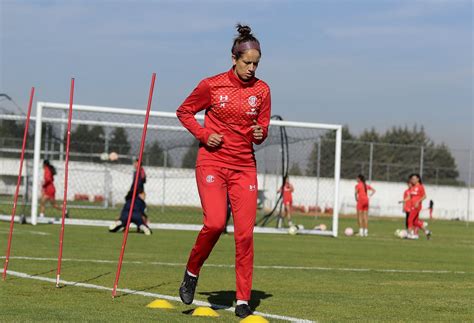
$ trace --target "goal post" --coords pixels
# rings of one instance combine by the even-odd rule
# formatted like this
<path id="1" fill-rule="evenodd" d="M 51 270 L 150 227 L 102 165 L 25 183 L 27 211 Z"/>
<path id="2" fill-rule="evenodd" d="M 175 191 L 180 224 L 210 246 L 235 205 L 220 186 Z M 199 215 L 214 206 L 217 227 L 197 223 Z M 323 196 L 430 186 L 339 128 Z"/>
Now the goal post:
<path id="1" fill-rule="evenodd" d="M 46 109 L 64 112 L 68 110 L 68 105 L 64 103 L 42 102 L 37 102 L 35 124 L 34 156 L 33 161 L 33 181 L 31 211 L 31 224 L 36 225 L 37 223 L 41 180 L 40 176 L 41 168 L 41 157 L 50 153 L 44 149 L 44 143 L 42 140 L 43 124 L 45 121 L 54 125 L 58 125 L 61 127 L 60 134 L 65 132 L 64 126 L 67 122 L 65 114 L 61 113 L 61 117 L 44 117 L 42 112 Z M 119 108 L 83 105 L 74 104 L 73 109 L 74 113 L 79 112 L 92 112 L 112 115 L 116 114 L 126 116 L 144 116 L 146 112 L 145 110 Z M 74 119 L 73 115 L 72 125 L 78 125 L 112 127 L 117 127 L 139 129 L 143 129 L 143 124 L 137 123 L 118 122 Z M 176 118 L 175 113 L 150 111 L 151 117 Z M 149 125 L 149 129 L 156 129 L 180 131 L 185 131 L 178 126 L 160 126 L 156 125 Z M 59 138 L 59 151 L 54 153 L 56 153 L 60 162 L 63 160 L 64 148 L 64 142 L 63 138 Z M 198 119 L 205 119 L 201 116 L 197 116 Z M 70 140 L 74 141 L 75 137 Z"/>
<path id="2" fill-rule="evenodd" d="M 281 160 L 282 154 L 281 129 L 285 129 L 287 139 L 289 179 L 295 185 L 294 202 L 294 217 L 309 226 L 302 233 L 337 236 L 339 215 L 339 188 L 341 161 L 342 125 L 337 125 L 279 120 L 271 120 L 268 138 L 264 143 L 255 147 L 259 187 L 259 215 L 264 214 L 274 207 L 278 200 L 278 189 L 282 184 L 282 171 Z M 138 151 L 139 135 L 143 125 L 144 110 L 74 104 L 74 111 L 72 124 L 68 202 L 72 218 L 88 220 L 113 220 L 118 214 L 132 182 L 133 161 Z M 174 112 L 151 111 L 143 165 L 147 179 L 145 186 L 148 215 L 152 223 L 175 225 L 193 225 L 201 223 L 200 203 L 194 176 L 194 165 L 198 147 L 196 140 L 180 123 Z M 42 168 L 41 161 L 49 158 L 58 171 L 55 184 L 57 197 L 61 197 L 66 114 L 68 103 L 37 102 L 34 146 L 31 221 L 35 225 L 38 221 L 39 201 L 41 194 Z M 328 224 L 328 230 L 312 230 L 317 220 Z M 117 161 L 111 161 L 107 156 L 113 152 L 119 157 Z M 270 224 L 266 229 L 256 227 L 256 231 L 272 231 Z M 49 208 L 46 217 L 54 217 L 54 211 Z M 204 115 L 195 115 L 200 123 L 204 120 Z"/>
<path id="3" fill-rule="evenodd" d="M 334 140 L 334 193 L 332 221 L 332 229 L 327 232 L 318 232 L 322 235 L 326 235 L 330 232 L 333 237 L 338 237 L 339 209 L 339 186 L 340 182 L 341 160 L 342 134 L 342 125 L 326 124 L 317 123 L 299 122 L 289 121 L 271 120 L 270 126 L 291 127 L 295 128 L 318 129 L 333 131 L 335 132 Z M 318 188 L 315 193 L 319 196 L 319 182 L 320 174 L 317 173 L 316 185 Z M 321 162 L 321 151 L 319 148 L 318 157 L 319 162 Z M 313 138 L 318 140 L 318 147 L 320 148 L 321 138 Z M 289 162 L 291 165 L 291 157 Z"/>
<path id="4" fill-rule="evenodd" d="M 34 226 L 37 224 L 38 206 L 40 183 L 40 166 L 41 150 L 42 128 L 42 110 L 43 106 L 42 102 L 37 102 L 36 112 L 35 127 L 34 149 L 33 160 L 33 181 L 32 190 L 31 213 L 31 222 Z"/>

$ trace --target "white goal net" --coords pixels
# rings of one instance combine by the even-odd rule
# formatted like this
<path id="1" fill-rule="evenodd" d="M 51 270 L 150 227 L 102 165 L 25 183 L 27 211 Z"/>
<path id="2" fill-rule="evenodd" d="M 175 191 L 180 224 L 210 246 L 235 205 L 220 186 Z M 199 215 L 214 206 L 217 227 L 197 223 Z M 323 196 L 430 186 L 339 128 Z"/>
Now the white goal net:
<path id="1" fill-rule="evenodd" d="M 261 146 L 255 146 L 258 172 L 259 192 L 257 224 L 267 229 L 276 228 L 278 217 L 282 215 L 278 190 L 282 186 L 283 176 L 289 176 L 294 188 L 292 214 L 294 223 L 305 225 L 301 233 L 308 233 L 337 236 L 338 222 L 338 204 L 341 144 L 341 125 L 333 125 L 272 120 L 267 140 Z M 134 169 L 133 161 L 138 153 L 144 119 L 145 110 L 73 105 L 69 169 L 68 202 L 71 218 L 89 220 L 113 220 L 117 217 L 124 202 L 124 198 L 131 186 Z M 151 111 L 142 166 L 146 175 L 145 187 L 148 217 L 151 223 L 177 225 L 201 223 L 200 202 L 194 178 L 194 166 L 198 143 L 182 126 L 174 113 Z M 56 168 L 58 173 L 55 177 L 56 199 L 60 202 L 63 198 L 65 146 L 68 104 L 37 102 L 35 127 L 31 211 L 32 224 L 37 222 L 43 176 L 42 163 L 47 158 Z M 60 217 L 60 212 L 48 207 L 45 216 L 55 218 Z M 112 161 L 108 158 L 112 152 L 118 154 L 118 160 Z M 320 223 L 326 223 L 326 230 L 319 230 Z M 202 121 L 204 117 L 197 115 L 197 119 Z"/>

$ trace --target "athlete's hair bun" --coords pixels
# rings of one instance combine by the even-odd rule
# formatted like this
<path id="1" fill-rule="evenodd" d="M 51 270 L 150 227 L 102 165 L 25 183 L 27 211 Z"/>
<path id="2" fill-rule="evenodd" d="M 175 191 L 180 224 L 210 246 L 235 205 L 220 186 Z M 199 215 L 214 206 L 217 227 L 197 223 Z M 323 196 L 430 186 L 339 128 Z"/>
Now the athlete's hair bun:
<path id="1" fill-rule="evenodd" d="M 233 44 L 231 51 L 237 60 L 242 53 L 249 49 L 254 49 L 258 50 L 261 55 L 260 45 L 258 40 L 252 33 L 252 29 L 247 25 L 243 25 L 239 23 L 236 27 L 238 34 L 234 39 Z"/>
<path id="2" fill-rule="evenodd" d="M 240 36 L 245 36 L 243 37 L 250 35 L 252 30 L 251 29 L 249 26 L 240 24 L 238 24 L 237 23 L 236 28 Z"/>

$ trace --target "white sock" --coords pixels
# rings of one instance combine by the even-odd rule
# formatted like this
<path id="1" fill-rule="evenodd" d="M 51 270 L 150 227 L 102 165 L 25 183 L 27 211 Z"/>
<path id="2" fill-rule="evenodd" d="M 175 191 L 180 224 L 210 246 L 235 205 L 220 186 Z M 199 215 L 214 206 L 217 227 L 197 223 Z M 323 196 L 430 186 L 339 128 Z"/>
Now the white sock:
<path id="1" fill-rule="evenodd" d="M 366 227 L 364 230 L 364 235 L 367 236 L 368 234 L 368 230 Z"/>
<path id="2" fill-rule="evenodd" d="M 247 304 L 248 306 L 248 301 L 241 300 L 237 300 L 236 305 L 238 305 Z"/>
<path id="3" fill-rule="evenodd" d="M 40 213 L 40 215 L 39 215 L 41 218 L 44 217 L 44 213 Z"/>
<path id="4" fill-rule="evenodd" d="M 194 274 L 187 270 L 187 273 L 189 276 L 196 277 L 198 276 Z"/>

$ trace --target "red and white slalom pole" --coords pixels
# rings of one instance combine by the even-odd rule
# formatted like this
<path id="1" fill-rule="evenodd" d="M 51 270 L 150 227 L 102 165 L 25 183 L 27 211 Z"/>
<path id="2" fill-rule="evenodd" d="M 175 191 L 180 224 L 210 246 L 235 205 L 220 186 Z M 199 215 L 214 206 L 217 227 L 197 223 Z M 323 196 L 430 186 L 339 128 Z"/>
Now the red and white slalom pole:
<path id="1" fill-rule="evenodd" d="M 74 90 L 74 77 L 71 80 L 70 90 L 69 111 L 68 116 L 67 133 L 66 150 L 64 176 L 64 189 L 62 209 L 62 215 L 60 236 L 59 245 L 59 249 L 57 269 L 56 282 L 56 287 L 59 287 L 59 283 L 60 279 L 62 258 L 65 223 L 65 219 L 67 208 L 67 202 L 68 180 L 68 169 L 70 146 L 70 139 L 72 119 L 73 106 Z"/>
<path id="2" fill-rule="evenodd" d="M 8 266 L 11 249 L 12 236 L 14 227 L 14 220 L 16 212 L 18 198 L 21 182 L 21 178 L 25 153 L 28 134 L 28 131 L 30 120 L 32 105 L 35 89 L 33 86 L 31 89 L 29 103 L 27 113 L 25 126 L 21 153 L 19 170 L 16 188 L 14 198 L 11 217 L 9 234 L 5 259 L 3 274 L 2 276 L 4 281 L 6 278 Z"/>
<path id="3" fill-rule="evenodd" d="M 128 235 L 129 231 L 129 228 L 133 212 L 136 196 L 139 179 L 143 153 L 145 145 L 147 129 L 149 120 L 149 116 L 151 108 L 154 86 L 156 77 L 156 73 L 153 73 L 150 87 L 147 107 L 142 135 L 140 149 L 138 159 L 138 163 L 135 178 L 131 203 L 126 226 L 125 227 L 125 231 L 123 236 L 123 240 L 120 254 L 115 280 L 112 293 L 112 298 L 116 297 L 116 292 L 120 275 L 122 263 Z"/>

